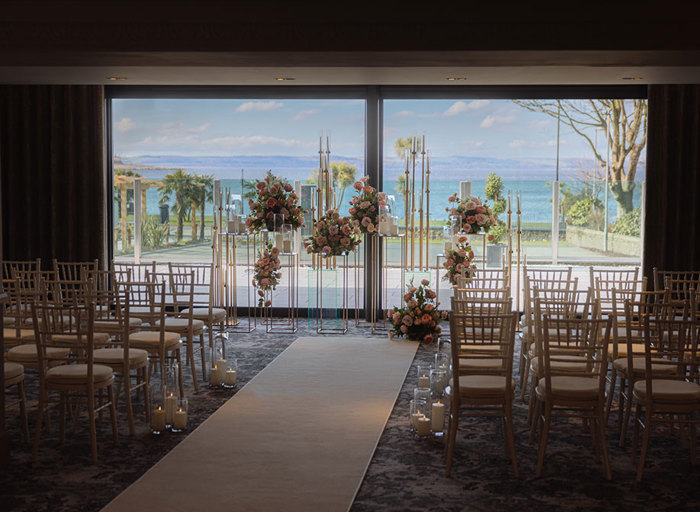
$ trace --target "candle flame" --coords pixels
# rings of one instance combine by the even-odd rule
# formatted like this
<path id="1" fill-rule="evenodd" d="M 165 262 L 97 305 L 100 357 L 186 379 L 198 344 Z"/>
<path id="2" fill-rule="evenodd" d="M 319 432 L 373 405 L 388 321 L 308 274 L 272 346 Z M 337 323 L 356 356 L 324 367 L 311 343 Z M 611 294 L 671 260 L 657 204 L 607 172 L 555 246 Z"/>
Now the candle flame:
<path id="1" fill-rule="evenodd" d="M 158 411 L 161 411 L 162 409 L 162 407 L 160 406 L 158 406 Z"/>
<path id="2" fill-rule="evenodd" d="M 179 412 L 183 412 L 183 410 L 181 406 L 178 411 Z"/>

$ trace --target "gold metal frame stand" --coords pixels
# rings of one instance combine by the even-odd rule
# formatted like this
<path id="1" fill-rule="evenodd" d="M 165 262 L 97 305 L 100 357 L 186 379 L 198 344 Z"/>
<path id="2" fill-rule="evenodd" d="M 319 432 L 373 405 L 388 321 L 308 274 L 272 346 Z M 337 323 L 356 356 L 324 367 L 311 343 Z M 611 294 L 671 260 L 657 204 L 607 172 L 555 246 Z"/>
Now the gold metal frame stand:
<path id="1" fill-rule="evenodd" d="M 261 315 L 266 328 L 266 333 L 292 334 L 297 332 L 298 328 L 298 302 L 299 254 L 295 252 L 289 253 L 280 253 L 279 257 L 282 265 L 282 273 L 284 278 L 285 269 L 288 276 L 287 299 L 287 315 L 283 318 L 271 316 L 271 310 L 274 306 L 274 291 L 267 291 L 265 294 L 265 299 L 270 301 L 271 305 L 267 307 L 263 306 Z"/>
<path id="2" fill-rule="evenodd" d="M 316 284 L 316 304 L 317 308 L 316 325 L 316 332 L 319 334 L 345 334 L 348 329 L 349 306 L 348 299 L 348 290 L 349 286 L 348 277 L 348 253 L 338 256 L 321 256 L 319 266 L 316 270 L 317 275 Z M 323 278 L 324 274 L 330 272 L 339 272 L 342 277 L 342 287 L 340 290 L 341 300 L 341 304 L 336 304 L 330 309 L 334 309 L 336 314 L 335 318 L 327 318 L 324 326 L 324 289 Z M 336 276 L 335 290 L 336 298 L 338 291 L 338 283 Z M 335 322 L 335 327 L 328 327 L 328 321 Z M 338 312 L 340 312 L 340 323 L 338 326 Z M 324 269 L 323 261 L 325 258 L 327 263 Z M 331 268 L 328 267 L 330 263 Z"/>
<path id="3" fill-rule="evenodd" d="M 370 311 L 371 334 L 376 334 L 385 335 L 387 331 L 386 326 L 389 312 L 388 303 L 388 298 L 389 258 L 387 247 L 388 239 L 395 238 L 399 239 L 401 256 L 400 269 L 400 278 L 401 282 L 400 295 L 400 305 L 403 305 L 403 297 L 406 285 L 405 281 L 407 245 L 408 241 L 407 237 L 403 234 L 395 235 L 385 235 L 376 234 L 370 237 L 371 250 L 370 248 L 372 262 L 380 262 L 380 246 L 383 250 L 383 258 L 380 265 L 374 264 L 372 266 L 373 277 L 372 282 L 377 284 L 381 274 L 382 280 L 381 304 L 377 304 L 375 292 L 371 294 L 372 300 Z M 381 319 L 376 317 L 380 313 Z"/>

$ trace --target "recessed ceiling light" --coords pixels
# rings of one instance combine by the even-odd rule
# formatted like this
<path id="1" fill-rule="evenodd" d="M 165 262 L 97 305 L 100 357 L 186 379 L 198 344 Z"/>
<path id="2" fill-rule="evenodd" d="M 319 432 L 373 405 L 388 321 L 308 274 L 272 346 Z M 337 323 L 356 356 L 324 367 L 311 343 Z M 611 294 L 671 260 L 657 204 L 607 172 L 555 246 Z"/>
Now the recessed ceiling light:
<path id="1" fill-rule="evenodd" d="M 641 80 L 644 78 L 642 77 L 635 76 L 633 77 L 622 77 L 623 80 Z"/>
<path id="2" fill-rule="evenodd" d="M 289 77 L 277 77 L 276 76 L 275 81 L 291 81 L 295 80 L 295 78 Z"/>
<path id="3" fill-rule="evenodd" d="M 447 77 L 446 79 L 449 81 L 463 81 L 467 80 L 467 77 Z"/>
<path id="4" fill-rule="evenodd" d="M 109 81 L 124 81 L 128 79 L 125 77 L 113 76 L 111 76 L 107 78 Z"/>

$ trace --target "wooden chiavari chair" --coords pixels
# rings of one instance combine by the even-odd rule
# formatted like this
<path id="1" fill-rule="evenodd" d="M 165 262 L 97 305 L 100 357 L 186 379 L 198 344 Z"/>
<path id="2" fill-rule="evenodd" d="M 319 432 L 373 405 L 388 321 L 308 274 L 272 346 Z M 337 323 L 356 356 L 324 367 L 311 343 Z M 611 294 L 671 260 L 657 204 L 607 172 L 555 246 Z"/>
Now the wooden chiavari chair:
<path id="1" fill-rule="evenodd" d="M 606 268 L 596 268 L 592 266 L 589 269 L 590 286 L 594 287 L 597 280 L 613 282 L 624 281 L 635 281 L 639 280 L 639 266 L 632 269 Z M 603 311 L 605 311 L 604 305 L 602 303 Z"/>
<path id="2" fill-rule="evenodd" d="M 458 276 L 458 288 L 500 289 L 508 288 L 508 271 L 505 269 L 477 269 L 479 268 L 469 270 L 470 278 Z"/>
<path id="3" fill-rule="evenodd" d="M 37 271 L 41 269 L 41 259 L 37 258 L 36 260 L 18 261 L 2 261 L 1 266 L 3 283 L 13 278 L 15 272 L 20 271 Z M 3 325 L 14 326 L 15 324 L 14 311 L 11 303 L 6 304 L 6 310 L 3 319 Z"/>
<path id="4" fill-rule="evenodd" d="M 202 265 L 186 264 L 178 264 L 170 263 L 169 267 L 171 274 L 192 274 L 194 278 L 193 319 L 203 321 L 209 334 L 209 340 L 210 354 L 214 354 L 214 326 L 218 324 L 220 331 L 224 330 L 227 313 L 225 309 L 214 307 L 214 296 L 212 292 L 211 281 L 213 274 L 213 264 Z M 179 313 L 185 317 L 190 313 L 186 307 Z M 225 358 L 225 345 L 221 347 Z"/>
<path id="5" fill-rule="evenodd" d="M 77 281 L 86 278 L 86 271 L 99 270 L 99 260 L 97 259 L 91 261 L 73 262 L 65 262 L 54 259 L 53 262 L 53 268 L 56 272 L 58 276 L 58 279 L 66 281 Z"/>
<path id="6" fill-rule="evenodd" d="M 143 282 L 147 281 L 147 274 L 153 275 L 156 271 L 156 261 L 135 263 L 136 262 L 117 262 L 113 261 L 111 267 L 117 277 L 122 279 L 128 275 L 129 279 L 126 279 L 133 282 Z"/>
<path id="7" fill-rule="evenodd" d="M 75 397 L 68 398 L 72 394 L 83 394 L 87 405 L 90 433 L 90 443 L 93 462 L 97 462 L 96 414 L 104 409 L 109 409 L 111 418 L 114 445 L 118 446 L 118 438 L 116 414 L 112 384 L 114 380 L 112 369 L 94 362 L 94 310 L 91 302 L 88 298 L 84 304 L 53 303 L 49 304 L 47 300 L 32 305 L 38 362 L 40 387 L 37 426 L 33 450 L 33 458 L 37 455 L 46 405 L 52 401 L 51 392 L 58 392 L 61 417 L 60 422 L 60 438 L 62 442 L 65 434 L 65 416 L 66 408 L 75 405 Z M 67 357 L 55 360 L 50 353 L 52 349 L 68 349 L 69 353 Z M 95 392 L 107 389 L 108 401 L 95 404 Z"/>
<path id="8" fill-rule="evenodd" d="M 611 479 L 609 459 L 605 438 L 604 417 L 608 343 L 612 321 L 609 317 L 604 320 L 595 314 L 590 318 L 567 317 L 542 315 L 543 349 L 538 356 L 540 366 L 544 371 L 534 391 L 537 399 L 535 419 L 541 426 L 536 477 L 541 476 L 552 417 L 576 417 L 592 422 L 591 433 L 593 438 L 597 460 L 602 452 L 606 478 Z M 568 363 L 575 363 L 564 367 Z M 596 305 L 594 311 L 598 310 Z"/>
<path id="9" fill-rule="evenodd" d="M 614 309 L 612 304 L 613 298 L 613 291 L 633 293 L 639 291 L 645 291 L 647 288 L 647 280 L 645 276 L 643 279 L 627 280 L 620 279 L 616 280 L 597 278 L 592 284 L 594 291 L 594 297 L 600 302 L 601 312 L 608 314 L 613 314 Z"/>
<path id="10" fill-rule="evenodd" d="M 641 481 L 647 453 L 652 424 L 662 422 L 687 425 L 690 431 L 690 446 L 691 462 L 695 463 L 696 439 L 696 426 L 700 412 L 700 388 L 698 370 L 700 363 L 700 354 L 698 349 L 697 318 L 690 315 L 690 308 L 687 300 L 680 316 L 676 306 L 667 303 L 664 308 L 642 318 L 645 341 L 645 377 L 634 384 L 632 396 L 635 404 L 635 416 L 633 446 L 633 460 L 636 454 L 640 428 L 644 430 L 640 457 L 637 468 L 637 482 Z M 660 375 L 661 371 L 654 369 L 666 366 L 667 370 Z"/>
<path id="11" fill-rule="evenodd" d="M 653 269 L 653 281 L 655 290 L 663 290 L 670 287 L 667 284 L 667 280 L 678 280 L 685 281 L 687 280 L 700 282 L 700 270 L 693 271 L 659 270 L 656 266 Z"/>
<path id="12" fill-rule="evenodd" d="M 3 393 L 8 387 L 17 386 L 17 393 L 18 397 L 17 402 L 19 406 L 24 438 L 27 443 L 29 440 L 29 432 L 26 405 L 26 398 L 24 384 L 24 366 L 18 363 L 6 361 L 4 364 L 4 384 Z M 14 404 L 6 402 L 5 407 L 6 409 Z"/>
<path id="13" fill-rule="evenodd" d="M 453 299 L 450 318 L 452 342 L 452 379 L 447 391 L 450 401 L 450 407 L 447 445 L 446 476 L 450 475 L 456 442 L 456 436 L 460 417 L 501 417 L 504 424 L 506 454 L 511 460 L 515 476 L 519 475 L 515 450 L 512 414 L 512 403 L 514 396 L 514 384 L 512 372 L 515 331 L 517 324 L 517 312 L 510 312 L 510 300 L 501 314 L 471 314 L 481 305 Z"/>

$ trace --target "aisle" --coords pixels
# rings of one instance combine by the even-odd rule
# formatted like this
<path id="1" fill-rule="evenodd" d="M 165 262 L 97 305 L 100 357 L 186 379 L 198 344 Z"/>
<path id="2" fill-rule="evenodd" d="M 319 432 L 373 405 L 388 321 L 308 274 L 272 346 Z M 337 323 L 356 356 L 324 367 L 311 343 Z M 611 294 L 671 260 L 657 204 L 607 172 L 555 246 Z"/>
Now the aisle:
<path id="1" fill-rule="evenodd" d="M 167 511 L 213 510 L 284 511 L 304 510 L 345 511 L 350 507 L 416 352 L 417 343 L 374 338 L 333 338 L 310 337 L 298 339 L 246 386 L 149 471 L 102 510 L 110 512 L 140 510 Z"/>

